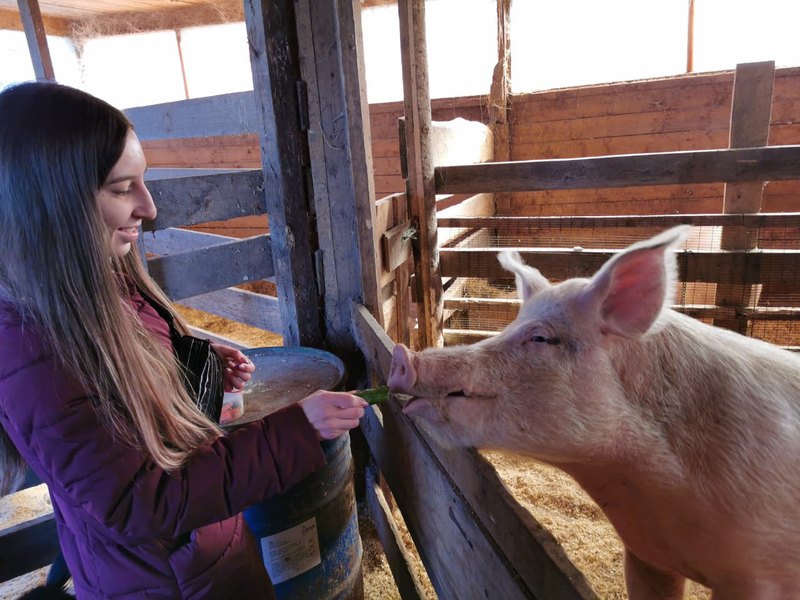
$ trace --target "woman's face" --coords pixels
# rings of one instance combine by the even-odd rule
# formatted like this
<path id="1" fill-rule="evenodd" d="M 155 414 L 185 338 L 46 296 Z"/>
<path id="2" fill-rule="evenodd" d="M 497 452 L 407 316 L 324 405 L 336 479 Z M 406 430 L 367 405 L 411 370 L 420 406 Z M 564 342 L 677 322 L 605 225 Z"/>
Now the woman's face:
<path id="1" fill-rule="evenodd" d="M 124 257 L 131 249 L 138 239 L 138 228 L 144 220 L 153 220 L 157 212 L 151 196 L 144 183 L 144 173 L 148 169 L 142 148 L 137 136 L 131 128 L 127 135 L 123 151 L 118 161 L 112 169 L 106 181 L 101 187 L 97 195 L 97 200 L 104 221 L 109 231 L 111 248 L 117 257 Z"/>

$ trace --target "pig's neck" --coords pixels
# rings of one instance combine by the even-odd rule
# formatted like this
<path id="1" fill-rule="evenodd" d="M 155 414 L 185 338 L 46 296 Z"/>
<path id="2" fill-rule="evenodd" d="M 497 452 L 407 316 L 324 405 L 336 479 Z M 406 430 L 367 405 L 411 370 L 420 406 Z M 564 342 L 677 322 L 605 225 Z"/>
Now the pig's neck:
<path id="1" fill-rule="evenodd" d="M 757 466 L 761 457 L 780 450 L 769 440 L 780 437 L 780 428 L 776 429 L 776 415 L 793 413 L 793 420 L 800 419 L 796 398 L 800 398 L 800 361 L 791 353 L 728 331 L 705 325 L 675 311 L 666 311 L 657 329 L 638 340 L 613 339 L 606 348 L 612 369 L 617 374 L 620 397 L 613 405 L 617 413 L 616 430 L 606 437 L 609 441 L 588 463 L 593 471 L 606 467 L 618 472 L 622 471 L 669 486 L 671 482 L 703 488 L 713 481 L 733 492 L 737 481 L 747 477 L 760 478 Z M 585 481 L 584 465 L 561 466 L 589 488 L 592 482 Z"/>

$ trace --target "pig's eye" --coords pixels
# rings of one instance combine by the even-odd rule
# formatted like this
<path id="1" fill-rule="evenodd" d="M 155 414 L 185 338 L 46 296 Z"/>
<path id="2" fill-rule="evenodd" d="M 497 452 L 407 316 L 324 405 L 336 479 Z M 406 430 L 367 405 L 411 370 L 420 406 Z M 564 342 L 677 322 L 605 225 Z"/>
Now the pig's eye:
<path id="1" fill-rule="evenodd" d="M 532 338 L 534 342 L 539 343 L 545 343 L 551 345 L 555 345 L 560 343 L 560 339 L 555 337 L 552 338 L 544 336 L 537 335 Z"/>

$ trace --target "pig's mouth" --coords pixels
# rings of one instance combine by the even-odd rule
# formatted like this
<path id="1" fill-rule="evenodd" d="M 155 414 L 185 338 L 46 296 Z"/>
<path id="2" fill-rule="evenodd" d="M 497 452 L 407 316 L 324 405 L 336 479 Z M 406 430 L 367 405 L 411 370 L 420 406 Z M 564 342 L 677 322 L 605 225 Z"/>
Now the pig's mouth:
<path id="1" fill-rule="evenodd" d="M 492 400 L 496 396 L 478 395 L 471 391 L 459 390 L 447 394 L 443 396 L 412 396 L 407 400 L 402 409 L 404 414 L 418 414 L 425 417 L 432 405 L 437 405 L 458 399 L 461 400 Z"/>

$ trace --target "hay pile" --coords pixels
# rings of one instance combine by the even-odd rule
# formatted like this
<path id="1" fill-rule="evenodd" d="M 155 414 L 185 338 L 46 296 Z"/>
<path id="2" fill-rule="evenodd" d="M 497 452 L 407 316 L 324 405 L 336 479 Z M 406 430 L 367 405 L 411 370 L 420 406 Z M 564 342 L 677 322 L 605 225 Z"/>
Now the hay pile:
<path id="1" fill-rule="evenodd" d="M 623 546 L 612 526 L 598 506 L 569 475 L 553 467 L 520 457 L 493 451 L 481 451 L 482 455 L 494 466 L 500 478 L 517 501 L 533 514 L 535 519 L 555 537 L 573 563 L 586 577 L 592 587 L 603 600 L 626 600 L 628 596 L 625 590 L 623 562 Z M 693 582 L 687 585 L 687 600 L 711 600 L 711 591 Z"/>

